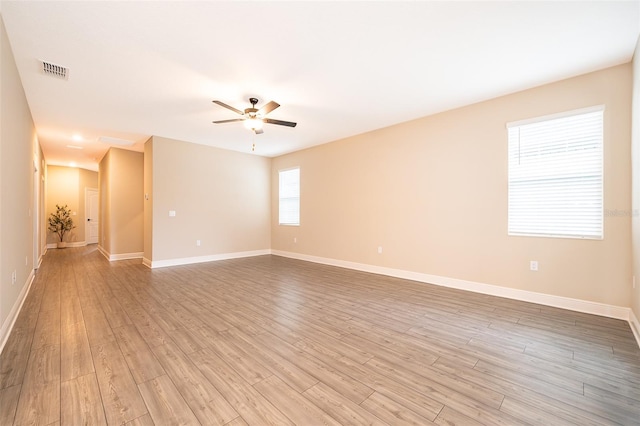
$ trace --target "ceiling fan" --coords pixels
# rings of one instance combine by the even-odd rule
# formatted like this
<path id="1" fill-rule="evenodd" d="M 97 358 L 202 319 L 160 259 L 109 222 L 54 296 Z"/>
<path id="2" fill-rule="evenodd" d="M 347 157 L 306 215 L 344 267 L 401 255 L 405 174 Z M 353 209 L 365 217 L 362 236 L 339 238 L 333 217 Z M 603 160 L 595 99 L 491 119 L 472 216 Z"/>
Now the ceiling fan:
<path id="1" fill-rule="evenodd" d="M 267 118 L 265 117 L 266 115 L 280 106 L 279 104 L 273 101 L 266 104 L 259 109 L 256 108 L 256 104 L 260 101 L 256 98 L 252 97 L 248 99 L 252 106 L 241 111 L 218 100 L 214 100 L 213 102 L 242 116 L 242 118 L 214 121 L 212 123 L 219 124 L 234 122 L 244 122 L 245 127 L 255 132 L 255 134 L 262 134 L 263 132 L 262 127 L 264 123 L 291 127 L 295 127 L 297 123 L 293 122 Z"/>

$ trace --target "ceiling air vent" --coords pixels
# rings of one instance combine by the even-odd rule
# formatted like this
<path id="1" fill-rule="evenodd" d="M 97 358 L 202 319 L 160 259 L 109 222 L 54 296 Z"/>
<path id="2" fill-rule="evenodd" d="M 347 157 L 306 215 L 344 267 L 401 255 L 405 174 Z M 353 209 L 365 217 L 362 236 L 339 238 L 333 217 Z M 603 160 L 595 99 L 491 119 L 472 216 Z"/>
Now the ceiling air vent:
<path id="1" fill-rule="evenodd" d="M 45 61 L 42 61 L 42 69 L 45 74 L 53 76 L 59 78 L 67 80 L 69 71 L 68 68 Z"/>

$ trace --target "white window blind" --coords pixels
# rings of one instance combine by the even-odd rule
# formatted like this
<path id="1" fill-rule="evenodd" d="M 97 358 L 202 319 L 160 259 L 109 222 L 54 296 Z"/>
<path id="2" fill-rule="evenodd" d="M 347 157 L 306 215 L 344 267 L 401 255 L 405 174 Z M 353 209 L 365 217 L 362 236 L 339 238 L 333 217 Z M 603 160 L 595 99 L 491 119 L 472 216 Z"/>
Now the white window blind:
<path id="1" fill-rule="evenodd" d="M 279 171 L 279 224 L 284 225 L 300 225 L 300 168 L 284 170 Z"/>
<path id="2" fill-rule="evenodd" d="M 604 108 L 600 106 L 548 118 L 508 124 L 508 235 L 523 235 L 599 239 L 603 237 L 603 120 Z"/>

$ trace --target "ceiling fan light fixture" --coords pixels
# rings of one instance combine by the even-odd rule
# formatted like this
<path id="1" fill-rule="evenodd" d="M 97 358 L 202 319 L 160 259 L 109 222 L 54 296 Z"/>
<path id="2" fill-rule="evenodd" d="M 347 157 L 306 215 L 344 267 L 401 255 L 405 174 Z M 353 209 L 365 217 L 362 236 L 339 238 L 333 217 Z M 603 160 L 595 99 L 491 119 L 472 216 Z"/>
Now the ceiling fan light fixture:
<path id="1" fill-rule="evenodd" d="M 262 129 L 264 123 L 263 123 L 262 119 L 257 118 L 253 117 L 255 118 L 248 118 L 244 121 L 244 125 L 247 129 L 252 130 L 257 130 Z"/>

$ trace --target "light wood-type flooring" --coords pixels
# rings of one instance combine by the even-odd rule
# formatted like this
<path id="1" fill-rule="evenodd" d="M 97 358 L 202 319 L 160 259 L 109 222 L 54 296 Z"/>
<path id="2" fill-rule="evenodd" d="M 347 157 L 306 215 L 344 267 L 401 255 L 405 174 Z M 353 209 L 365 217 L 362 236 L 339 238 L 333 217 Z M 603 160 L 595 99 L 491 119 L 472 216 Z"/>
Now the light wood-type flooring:
<path id="1" fill-rule="evenodd" d="M 85 425 L 119 424 L 288 425 L 436 424 L 443 425 L 567 425 L 640 424 L 640 353 L 627 322 L 273 256 L 265 256 L 151 270 L 134 261 L 107 262 L 94 247 L 48 251 L 0 359 L 0 424 Z"/>

